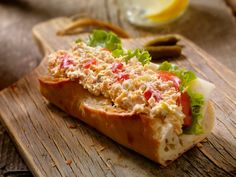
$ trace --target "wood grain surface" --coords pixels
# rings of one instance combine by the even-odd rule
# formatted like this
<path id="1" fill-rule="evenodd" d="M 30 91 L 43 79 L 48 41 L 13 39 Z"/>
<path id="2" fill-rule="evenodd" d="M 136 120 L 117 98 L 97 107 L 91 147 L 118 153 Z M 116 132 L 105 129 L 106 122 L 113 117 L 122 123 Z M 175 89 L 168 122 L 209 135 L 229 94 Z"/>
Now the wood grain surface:
<path id="1" fill-rule="evenodd" d="M 29 75 L 22 79 L 16 84 L 0 93 L 0 111 L 3 122 L 31 170 L 35 176 L 190 176 L 232 176 L 236 175 L 236 135 L 235 128 L 236 124 L 235 119 L 236 97 L 235 93 L 236 89 L 236 77 L 234 73 L 219 63 L 213 58 L 185 38 L 180 42 L 185 45 L 184 54 L 188 59 L 182 58 L 172 61 L 176 63 L 196 71 L 200 77 L 207 79 L 216 84 L 217 88 L 213 93 L 212 102 L 215 104 L 217 120 L 216 127 L 213 132 L 208 138 L 207 142 L 203 143 L 203 147 L 196 147 L 185 154 L 167 168 L 162 168 L 155 163 L 127 149 L 122 147 L 81 122 L 77 121 L 55 107 L 49 104 L 40 94 L 38 90 L 38 83 L 37 78 L 47 72 L 46 65 L 47 61 L 44 60 L 38 68 Z M 46 53 L 51 52 L 57 49 L 68 48 L 76 36 L 62 37 L 56 36 L 56 31 L 60 29 L 66 24 L 70 23 L 70 19 L 66 18 L 59 18 L 39 25 L 34 28 L 34 34 L 42 50 Z M 147 38 L 141 39 L 133 39 L 123 41 L 125 46 L 130 48 L 142 46 Z"/>
<path id="2" fill-rule="evenodd" d="M 103 0 L 99 1 L 91 0 L 87 1 L 75 0 L 66 1 L 62 0 L 41 0 L 40 2 L 33 0 L 2 0 L 0 3 L 0 39 L 0 90 L 16 81 L 24 75 L 28 73 L 40 63 L 41 57 L 32 39 L 31 32 L 32 26 L 41 21 L 58 16 L 70 16 L 76 14 L 83 14 L 87 17 L 91 17 L 112 22 L 126 28 L 127 31 L 134 36 L 143 36 L 160 33 L 179 33 L 187 37 L 195 42 L 212 55 L 219 61 L 230 68 L 231 70 L 236 71 L 235 35 L 235 19 L 232 13 L 235 12 L 235 0 L 227 0 L 229 6 L 226 6 L 224 0 L 204 1 L 206 0 L 191 0 L 191 4 L 190 8 L 183 18 L 174 23 L 155 29 L 141 29 L 132 26 L 125 21 L 116 0 Z M 29 174 L 24 175 L 21 170 L 26 168 L 16 151 L 5 130 L 1 127 L 0 134 L 1 134 L 0 141 L 1 146 L 0 163 L 1 161 L 0 175 L 9 176 L 29 176 Z M 231 12 L 230 8 L 234 9 Z"/>
<path id="3" fill-rule="evenodd" d="M 0 176 L 14 176 L 18 175 L 22 177 L 29 177 L 31 173 L 30 173 L 28 169 L 23 162 L 15 147 L 11 141 L 6 131 L 3 127 L 4 126 L 0 125 L 0 155 L 1 159 L 0 164 Z"/>

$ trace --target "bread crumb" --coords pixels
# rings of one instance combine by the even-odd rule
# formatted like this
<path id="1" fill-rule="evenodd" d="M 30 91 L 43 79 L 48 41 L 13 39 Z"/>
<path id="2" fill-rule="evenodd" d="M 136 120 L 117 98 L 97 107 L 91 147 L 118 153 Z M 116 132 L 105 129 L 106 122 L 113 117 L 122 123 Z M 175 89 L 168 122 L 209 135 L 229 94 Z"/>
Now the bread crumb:
<path id="1" fill-rule="evenodd" d="M 66 160 L 66 164 L 69 165 L 71 165 L 72 161 L 73 160 Z"/>
<path id="2" fill-rule="evenodd" d="M 196 143 L 198 144 L 196 145 L 198 148 L 202 148 L 204 146 L 200 143 Z"/>
<path id="3" fill-rule="evenodd" d="M 52 167 L 56 167 L 56 165 L 53 161 L 51 164 Z"/>
<path id="4" fill-rule="evenodd" d="M 162 165 L 158 166 L 162 169 L 165 169 L 166 167 Z"/>
<path id="5" fill-rule="evenodd" d="M 9 87 L 14 91 L 16 91 L 17 85 L 15 84 L 13 84 Z"/>
<path id="6" fill-rule="evenodd" d="M 48 155 L 44 153 L 40 155 L 43 157 L 46 158 L 47 156 Z"/>
<path id="7" fill-rule="evenodd" d="M 75 124 L 70 124 L 68 127 L 68 128 L 73 129 L 77 128 L 77 125 Z"/>
<path id="8" fill-rule="evenodd" d="M 100 153 L 102 151 L 105 150 L 105 147 L 101 147 L 99 150 Z"/>

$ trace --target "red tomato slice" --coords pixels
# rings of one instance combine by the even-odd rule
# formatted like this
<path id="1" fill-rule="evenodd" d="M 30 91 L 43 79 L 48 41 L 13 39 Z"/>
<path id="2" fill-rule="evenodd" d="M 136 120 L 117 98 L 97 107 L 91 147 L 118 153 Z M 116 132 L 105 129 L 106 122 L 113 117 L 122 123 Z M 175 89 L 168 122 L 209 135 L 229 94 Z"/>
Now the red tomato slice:
<path id="1" fill-rule="evenodd" d="M 97 63 L 96 59 L 92 59 L 88 61 L 83 65 L 84 67 L 84 68 L 88 69 L 92 66 L 90 65 L 93 65 Z"/>
<path id="2" fill-rule="evenodd" d="M 117 80 L 119 81 L 123 81 L 129 79 L 129 74 L 125 73 L 119 73 L 117 76 Z"/>
<path id="3" fill-rule="evenodd" d="M 185 115 L 184 122 L 184 124 L 182 124 L 186 127 L 191 125 L 192 123 L 192 115 L 190 103 L 190 98 L 187 92 L 185 92 L 181 94 L 180 99 L 180 103 L 182 106 L 182 110 Z M 178 101 L 177 99 L 177 103 L 178 105 Z"/>
<path id="4" fill-rule="evenodd" d="M 164 81 L 169 81 L 169 80 L 173 81 L 174 86 L 176 90 L 179 90 L 180 89 L 180 85 L 181 81 L 176 75 L 167 71 L 159 71 L 157 75 L 158 77 L 159 78 L 163 80 Z"/>
<path id="5" fill-rule="evenodd" d="M 111 67 L 113 73 L 115 73 L 120 72 L 118 71 L 123 69 L 123 64 L 121 63 L 113 63 Z"/>
<path id="6" fill-rule="evenodd" d="M 151 89 L 149 89 L 144 92 L 144 96 L 147 101 L 151 98 L 152 95 L 157 103 L 158 102 L 161 100 L 161 95 L 159 91 L 155 91 Z"/>
<path id="7" fill-rule="evenodd" d="M 150 90 L 148 90 L 144 92 L 144 96 L 147 101 L 151 98 L 153 91 L 149 89 Z"/>

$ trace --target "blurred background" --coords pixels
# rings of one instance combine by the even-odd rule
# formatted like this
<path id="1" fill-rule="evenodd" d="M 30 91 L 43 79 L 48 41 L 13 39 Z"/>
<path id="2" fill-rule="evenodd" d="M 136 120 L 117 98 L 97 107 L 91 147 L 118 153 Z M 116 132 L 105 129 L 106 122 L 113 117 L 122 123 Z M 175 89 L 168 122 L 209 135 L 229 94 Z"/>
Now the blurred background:
<path id="1" fill-rule="evenodd" d="M 14 82 L 37 66 L 42 58 L 32 38 L 31 29 L 36 24 L 54 17 L 63 16 L 69 16 L 77 14 L 102 20 L 111 22 L 125 28 L 128 32 L 132 32 L 133 37 L 148 35 L 144 32 L 148 31 L 154 34 L 173 33 L 180 33 L 194 41 L 203 48 L 207 46 L 208 52 L 217 58 L 218 51 L 225 54 L 224 60 L 230 60 L 226 53 L 236 47 L 235 43 L 232 39 L 235 35 L 235 16 L 233 16 L 235 7 L 235 0 L 215 0 L 212 2 L 207 2 L 204 0 L 191 0 L 190 5 L 185 15 L 175 22 L 152 30 L 148 29 L 136 31 L 134 26 L 129 25 L 127 21 L 125 21 L 121 13 L 118 3 L 119 0 L 100 0 L 98 1 L 92 0 L 24 0 L 0 0 L 0 74 L 0 90 Z M 229 46 L 227 47 L 223 46 L 223 40 Z M 235 69 L 229 63 L 228 65 L 231 69 Z"/>
<path id="2" fill-rule="evenodd" d="M 133 37 L 145 36 L 155 34 L 179 33 L 192 40 L 202 48 L 232 70 L 236 72 L 236 23 L 236 0 L 216 0 L 212 1 L 200 0 L 190 0 L 190 5 L 184 16 L 172 23 L 154 28 L 144 28 L 136 27 L 130 24 L 125 20 L 120 8 L 118 0 L 0 0 L 0 90 L 10 85 L 34 69 L 39 64 L 43 57 L 36 45 L 31 32 L 33 26 L 39 23 L 55 17 L 64 16 L 72 16 L 76 14 L 79 16 L 88 17 L 110 22 L 124 28 Z M 14 146 L 10 140 L 4 128 L 0 124 L 0 175 L 9 176 L 32 176 L 24 163 L 21 159 Z"/>

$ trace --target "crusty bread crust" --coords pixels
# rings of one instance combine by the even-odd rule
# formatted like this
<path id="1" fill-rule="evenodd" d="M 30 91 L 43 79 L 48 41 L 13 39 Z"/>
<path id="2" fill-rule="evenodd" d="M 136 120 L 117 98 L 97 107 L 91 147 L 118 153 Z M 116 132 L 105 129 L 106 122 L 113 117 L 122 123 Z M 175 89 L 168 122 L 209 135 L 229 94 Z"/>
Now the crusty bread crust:
<path id="1" fill-rule="evenodd" d="M 167 136 L 171 137 L 175 133 L 171 129 L 171 125 L 165 125 L 161 119 L 154 119 L 142 114 L 135 114 L 122 110 L 117 111 L 116 109 L 112 109 L 112 105 L 103 104 L 108 100 L 103 97 L 98 97 L 93 95 L 76 82 L 65 79 L 58 79 L 46 77 L 39 78 L 40 86 L 40 90 L 43 96 L 47 98 L 52 103 L 71 115 L 78 118 L 117 142 L 159 163 L 164 166 L 165 166 L 177 158 L 183 153 L 200 141 L 205 138 L 207 134 L 197 136 L 193 135 L 189 135 L 191 140 L 185 143 L 184 140 L 180 140 L 177 136 L 179 146 L 184 146 L 180 148 L 177 146 L 173 149 L 168 148 L 166 144 Z M 207 116 L 210 118 L 206 127 L 208 133 L 212 129 L 213 119 L 213 112 L 212 107 L 209 106 Z M 162 123 L 164 128 L 156 128 L 161 126 Z M 164 151 L 169 151 L 165 155 Z"/>

